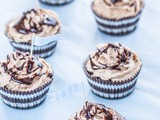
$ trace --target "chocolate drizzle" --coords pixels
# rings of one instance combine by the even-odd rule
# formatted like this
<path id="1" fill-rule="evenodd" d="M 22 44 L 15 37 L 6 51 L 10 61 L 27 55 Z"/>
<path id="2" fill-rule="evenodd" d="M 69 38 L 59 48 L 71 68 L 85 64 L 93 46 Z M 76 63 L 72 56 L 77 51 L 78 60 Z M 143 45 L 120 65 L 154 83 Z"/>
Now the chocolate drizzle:
<path id="1" fill-rule="evenodd" d="M 127 64 L 129 59 L 130 59 L 131 55 L 131 52 L 129 51 L 125 48 L 120 45 L 122 44 L 107 44 L 107 45 L 100 48 L 98 48 L 98 50 L 95 54 L 91 56 L 91 54 L 89 57 L 90 63 L 93 70 L 103 69 L 116 70 L 121 71 L 120 65 L 123 63 L 123 64 Z M 104 55 L 101 54 L 105 54 L 106 57 L 107 56 L 110 58 L 108 59 L 112 59 L 114 58 L 115 63 L 111 64 L 110 65 L 109 61 L 106 60 L 105 63 L 99 62 L 99 58 L 102 56 L 104 56 Z M 109 51 L 107 50 L 111 49 L 116 53 L 109 53 Z M 111 55 L 109 54 L 114 54 L 111 56 L 110 57 L 107 55 Z M 106 59 L 105 57 L 104 59 Z M 120 52 L 121 51 L 123 52 Z M 112 61 L 114 60 L 111 60 Z"/>
<path id="2" fill-rule="evenodd" d="M 31 10 L 24 13 L 23 12 L 23 16 L 20 20 L 15 26 L 14 24 L 14 27 L 18 32 L 22 34 L 37 33 L 37 34 L 42 32 L 43 31 L 43 27 L 44 25 L 49 26 L 53 26 L 53 27 L 57 25 L 57 21 L 53 18 L 47 15 L 48 14 L 38 13 L 42 11 L 40 10 L 31 9 Z M 41 20 L 38 20 L 36 22 L 36 17 L 39 17 L 37 18 Z M 41 19 L 42 18 L 44 19 Z"/>
<path id="3" fill-rule="evenodd" d="M 27 53 L 16 52 L 12 54 L 7 56 L 7 61 L 2 63 L 1 66 L 3 68 L 4 68 L 5 73 L 9 74 L 11 77 L 10 81 L 14 81 L 21 84 L 25 84 L 29 85 L 33 83 L 33 81 L 36 77 L 40 77 L 44 74 L 39 72 L 43 69 L 43 66 L 40 60 L 36 57 L 32 56 L 32 57 Z M 49 74 L 48 77 L 51 78 L 53 77 L 52 73 L 47 73 Z M 14 59 L 15 62 L 13 62 Z M 11 61 L 12 60 L 12 63 Z M 20 64 L 22 65 L 19 65 Z"/>
<path id="4" fill-rule="evenodd" d="M 110 109 L 105 107 L 104 105 L 92 103 L 87 101 L 84 106 L 82 110 L 74 116 L 71 120 L 83 120 L 81 119 L 85 118 L 85 120 L 112 120 L 113 118 L 113 116 L 111 112 L 110 113 Z"/>

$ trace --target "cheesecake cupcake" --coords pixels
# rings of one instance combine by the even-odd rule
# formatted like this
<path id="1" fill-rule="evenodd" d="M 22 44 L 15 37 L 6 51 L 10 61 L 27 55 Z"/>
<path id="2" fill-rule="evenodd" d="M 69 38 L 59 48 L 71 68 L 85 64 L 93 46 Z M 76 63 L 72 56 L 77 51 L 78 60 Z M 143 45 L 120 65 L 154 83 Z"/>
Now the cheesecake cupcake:
<path id="1" fill-rule="evenodd" d="M 50 56 L 54 53 L 56 45 L 57 45 L 57 40 L 58 40 L 60 35 L 60 31 L 61 25 L 57 15 L 54 11 L 43 9 L 31 9 L 31 10 L 24 12 L 22 16 L 18 17 L 15 18 L 9 21 L 6 26 L 5 33 L 6 35 L 10 40 L 11 45 L 13 46 L 15 50 L 23 52 L 30 52 L 31 45 L 32 41 L 33 38 L 34 40 L 34 45 L 33 54 L 39 57 L 45 58 Z"/>
<path id="2" fill-rule="evenodd" d="M 95 16 L 96 21 L 98 25 L 98 27 L 101 31 L 106 33 L 110 35 L 124 35 L 128 34 L 132 32 L 136 29 L 138 21 L 139 21 L 142 11 L 144 7 L 144 1 L 142 0 L 94 0 L 91 5 L 92 10 Z"/>
<path id="3" fill-rule="evenodd" d="M 51 5 L 62 5 L 67 4 L 73 1 L 74 0 L 39 0 L 40 2 Z"/>
<path id="4" fill-rule="evenodd" d="M 83 109 L 77 112 L 76 113 L 76 114 L 72 116 L 67 120 L 125 120 L 125 118 L 117 112 L 111 108 L 107 108 L 107 107 L 101 104 L 93 103 L 87 101 L 83 107 Z"/>
<path id="5" fill-rule="evenodd" d="M 89 85 L 90 85 L 93 92 L 94 93 L 99 96 L 110 99 L 115 99 L 122 98 L 129 95 L 130 94 L 134 91 L 135 87 L 142 65 L 142 63 L 140 59 L 136 53 L 128 48 L 118 43 L 110 44 L 112 43 L 103 43 L 105 44 L 101 44 L 97 45 L 97 51 L 90 54 L 88 58 L 85 61 L 83 66 L 86 77 L 87 75 Z"/>
<path id="6" fill-rule="evenodd" d="M 53 77 L 53 72 L 50 66 L 44 59 L 33 56 L 31 56 L 27 53 L 18 52 L 14 52 L 9 55 L 7 55 L 7 60 L 4 61 L 0 63 L 0 93 L 2 101 L 9 106 L 14 107 L 12 108 L 27 109 L 32 108 L 37 106 L 41 104 L 45 99 L 51 83 L 52 83 Z"/>

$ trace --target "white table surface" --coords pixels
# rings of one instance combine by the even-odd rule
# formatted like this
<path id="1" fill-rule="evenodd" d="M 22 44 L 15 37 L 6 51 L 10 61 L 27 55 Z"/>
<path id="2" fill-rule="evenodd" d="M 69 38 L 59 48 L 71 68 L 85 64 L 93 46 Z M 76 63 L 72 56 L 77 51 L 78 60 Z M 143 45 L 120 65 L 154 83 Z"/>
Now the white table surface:
<path id="1" fill-rule="evenodd" d="M 63 36 L 61 40 L 59 40 L 57 48 L 55 53 L 51 58 L 46 59 L 51 65 L 54 69 L 55 73 L 55 78 L 50 90 L 49 94 L 51 94 L 55 91 L 59 90 L 68 85 L 75 82 L 84 81 L 85 85 L 85 89 L 86 95 L 87 100 L 104 104 L 115 109 L 119 112 L 129 120 L 160 120 L 160 52 L 160 35 L 159 31 L 160 27 L 160 12 L 159 8 L 160 2 L 159 0 L 145 0 L 146 4 L 137 30 L 133 33 L 129 35 L 121 37 L 115 37 L 106 35 L 100 32 L 97 28 L 96 23 L 94 17 L 90 8 L 90 4 L 92 0 L 76 0 L 72 3 L 64 6 L 55 7 L 46 5 L 39 3 L 39 7 L 55 10 L 59 15 L 59 17 L 62 23 L 62 32 Z M 115 100 L 109 100 L 98 97 L 91 92 L 85 76 L 82 69 L 82 62 L 91 51 L 95 50 L 96 44 L 106 42 L 119 42 L 129 47 L 138 53 L 141 58 L 143 62 L 143 67 L 140 74 L 134 93 L 127 97 L 123 99 Z M 5 105 L 0 100 L 0 120 L 54 120 L 58 119 L 62 120 L 66 120 L 69 115 L 79 109 L 82 105 L 83 93 L 76 93 L 58 101 L 53 101 L 49 98 L 40 106 L 36 108 L 29 110 L 17 110 L 9 107 Z M 38 6 L 35 0 L 0 0 L 0 32 L 3 33 L 6 22 L 11 19 L 11 18 L 20 14 L 27 9 L 32 8 Z M 6 55 L 12 51 L 11 46 L 1 33 L 0 38 L 0 60 L 5 59 Z"/>

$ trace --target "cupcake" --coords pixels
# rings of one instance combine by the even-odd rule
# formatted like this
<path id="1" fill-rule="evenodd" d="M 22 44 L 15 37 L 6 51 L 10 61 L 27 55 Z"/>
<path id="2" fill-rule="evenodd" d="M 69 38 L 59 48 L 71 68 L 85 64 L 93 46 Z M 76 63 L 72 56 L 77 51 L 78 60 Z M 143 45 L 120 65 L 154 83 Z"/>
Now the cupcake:
<path id="1" fill-rule="evenodd" d="M 83 109 L 77 112 L 76 113 L 75 115 L 70 117 L 68 120 L 125 120 L 125 118 L 117 112 L 111 108 L 108 108 L 101 104 L 92 103 L 87 101 L 84 106 Z"/>
<path id="2" fill-rule="evenodd" d="M 73 1 L 74 0 L 39 0 L 40 2 L 51 5 L 62 5 L 67 4 Z"/>
<path id="3" fill-rule="evenodd" d="M 94 93 L 99 96 L 110 99 L 115 99 L 122 98 L 130 94 L 134 91 L 135 87 L 142 65 L 142 63 L 140 59 L 136 53 L 132 51 L 128 48 L 118 43 L 110 44 L 112 43 L 103 43 L 105 44 L 101 44 L 97 45 L 97 51 L 90 54 L 89 56 L 84 63 L 84 71 L 88 79 L 88 82 L 93 92 Z"/>
<path id="4" fill-rule="evenodd" d="M 18 51 L 25 52 L 30 52 L 31 44 L 33 36 L 34 38 L 34 45 L 33 54 L 39 57 L 45 58 L 50 56 L 54 53 L 56 45 L 57 45 L 57 40 L 59 39 L 60 27 L 60 22 L 57 15 L 54 11 L 42 9 L 32 9 L 28 11 L 23 13 L 24 14 L 20 17 L 17 17 L 8 22 L 8 23 L 6 26 L 6 28 L 5 33 L 8 38 L 10 38 L 10 42 L 14 49 Z"/>
<path id="5" fill-rule="evenodd" d="M 91 5 L 92 10 L 95 16 L 96 21 L 98 25 L 98 27 L 101 31 L 111 35 L 124 35 L 128 34 L 132 32 L 136 29 L 138 21 L 139 21 L 144 4 L 143 0 L 94 0 Z"/>
<path id="6" fill-rule="evenodd" d="M 52 83 L 53 77 L 53 72 L 50 66 L 46 62 L 44 59 L 33 56 L 31 56 L 27 53 L 18 52 L 14 52 L 7 56 L 7 60 L 3 62 L 0 63 L 0 93 L 2 101 L 9 106 L 14 107 L 12 108 L 27 109 L 32 108 L 37 106 L 41 104 L 45 99 L 51 83 Z"/>

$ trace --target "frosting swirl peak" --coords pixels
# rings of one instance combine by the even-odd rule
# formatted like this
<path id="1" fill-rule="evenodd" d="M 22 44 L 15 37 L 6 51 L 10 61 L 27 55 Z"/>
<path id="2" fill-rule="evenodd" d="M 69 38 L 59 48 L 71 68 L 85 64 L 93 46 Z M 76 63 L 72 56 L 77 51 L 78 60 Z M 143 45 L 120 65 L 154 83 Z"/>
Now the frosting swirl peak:
<path id="1" fill-rule="evenodd" d="M 31 41 L 33 34 L 38 37 L 46 37 L 60 33 L 60 27 L 61 29 L 59 18 L 58 20 L 58 16 L 54 11 L 43 9 L 31 9 L 31 10 L 24 12 L 22 16 L 21 17 L 17 17 L 14 19 L 10 20 L 6 27 L 6 35 L 14 41 L 20 43 L 31 43 Z"/>
<path id="2" fill-rule="evenodd" d="M 117 116 L 116 117 L 116 113 L 113 109 L 109 108 L 106 108 L 104 105 L 92 103 L 87 101 L 84 106 L 82 110 L 78 112 L 73 116 L 70 118 L 68 119 L 71 120 L 119 120 Z"/>
<path id="3" fill-rule="evenodd" d="M 141 10 L 143 8 L 144 4 L 143 0 L 95 0 L 93 3 L 92 8 L 94 12 L 98 15 L 103 17 L 104 18 L 113 19 L 117 19 L 117 20 L 122 18 L 134 16 L 138 14 Z"/>
<path id="4" fill-rule="evenodd" d="M 55 24 L 58 24 L 56 20 L 54 18 L 50 17 L 46 14 L 43 13 L 42 15 L 39 11 L 42 11 L 40 10 L 31 9 L 31 10 L 24 13 L 23 12 L 23 16 L 20 20 L 15 26 L 14 24 L 14 27 L 18 32 L 23 34 L 34 33 L 38 33 L 43 32 L 41 31 L 45 28 L 42 26 L 53 26 L 53 27 L 57 25 Z"/>
<path id="5" fill-rule="evenodd" d="M 14 85 L 17 86 L 18 84 L 20 88 L 21 87 L 23 86 L 23 90 L 25 87 L 26 89 L 34 85 L 36 86 L 35 84 L 39 83 L 39 85 L 44 82 L 48 82 L 47 81 L 52 79 L 53 74 L 51 69 L 48 65 L 43 59 L 35 57 L 36 56 L 31 56 L 27 53 L 15 52 L 7 56 L 7 60 L 6 61 L 1 63 L 0 70 L 0 75 L 1 79 L 0 84 L 1 87 L 5 87 L 7 86 L 8 88 L 13 87 L 14 90 Z M 44 80 L 46 76 L 46 81 L 44 81 Z M 4 79 L 5 77 L 5 81 Z M 12 82 L 13 84 L 11 84 Z"/>
<path id="6" fill-rule="evenodd" d="M 131 77 L 135 75 L 140 68 L 142 63 L 141 62 L 136 53 L 132 52 L 131 50 L 126 47 L 125 47 L 118 43 L 113 44 L 109 43 L 107 45 L 107 43 L 105 44 L 101 44 L 97 46 L 97 50 L 96 52 L 89 55 L 89 58 L 86 63 L 86 67 L 87 71 L 91 76 L 92 77 L 100 78 L 103 80 L 110 80 L 115 81 L 124 80 Z"/>

